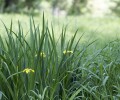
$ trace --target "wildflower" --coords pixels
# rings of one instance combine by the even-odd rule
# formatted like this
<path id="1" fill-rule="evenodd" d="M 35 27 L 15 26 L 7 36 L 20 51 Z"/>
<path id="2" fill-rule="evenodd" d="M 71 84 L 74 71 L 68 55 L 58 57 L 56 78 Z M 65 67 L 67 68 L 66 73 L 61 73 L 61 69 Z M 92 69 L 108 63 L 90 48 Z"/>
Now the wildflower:
<path id="1" fill-rule="evenodd" d="M 35 73 L 34 72 L 34 70 L 32 69 L 27 68 L 25 69 L 21 72 L 25 72 L 27 74 L 31 72 Z"/>
<path id="2" fill-rule="evenodd" d="M 69 50 L 65 50 L 64 49 L 63 54 L 72 54 L 74 52 Z"/>
<path id="3" fill-rule="evenodd" d="M 42 57 L 46 57 L 45 53 L 43 52 L 41 52 L 40 55 Z M 37 54 L 34 56 L 37 57 Z"/>
<path id="4" fill-rule="evenodd" d="M 42 57 L 46 57 L 45 53 L 43 52 L 41 52 L 40 55 Z"/>

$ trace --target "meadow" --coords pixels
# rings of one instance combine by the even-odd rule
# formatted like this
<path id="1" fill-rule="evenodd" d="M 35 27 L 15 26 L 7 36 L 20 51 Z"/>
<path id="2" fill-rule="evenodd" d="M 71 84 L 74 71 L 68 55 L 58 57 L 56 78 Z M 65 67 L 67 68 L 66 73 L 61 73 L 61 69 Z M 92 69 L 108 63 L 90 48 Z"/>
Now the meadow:
<path id="1" fill-rule="evenodd" d="M 0 25 L 0 100 L 119 100 L 120 98 L 120 50 L 120 28 L 119 23 L 120 19 L 117 17 L 113 17 L 95 18 L 88 16 L 77 16 L 59 17 L 43 15 L 38 16 L 30 17 L 26 15 L 12 14 L 2 14 L 0 17 L 1 20 Z"/>

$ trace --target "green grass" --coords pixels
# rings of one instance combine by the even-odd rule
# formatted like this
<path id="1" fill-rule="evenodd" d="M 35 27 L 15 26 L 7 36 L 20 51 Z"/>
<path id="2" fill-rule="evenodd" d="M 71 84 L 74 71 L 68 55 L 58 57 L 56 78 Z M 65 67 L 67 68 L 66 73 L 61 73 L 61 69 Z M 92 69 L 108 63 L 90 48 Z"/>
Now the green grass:
<path id="1" fill-rule="evenodd" d="M 120 49 L 120 44 L 119 37 L 116 38 L 115 29 L 117 33 L 119 31 L 118 26 L 118 19 L 112 19 L 114 18 L 106 19 L 94 19 L 87 17 L 84 20 L 84 17 L 76 17 L 77 23 L 72 22 L 70 16 L 68 19 L 66 22 L 63 21 L 63 18 L 59 19 L 59 25 L 56 27 L 58 19 L 54 19 L 52 27 L 50 22 L 43 18 L 38 19 L 36 16 L 35 19 L 36 20 L 30 19 L 26 16 L 20 17 L 20 22 L 17 22 L 17 17 L 14 18 L 13 21 L 10 21 L 10 15 L 0 15 L 7 17 L 2 18 L 3 22 L 1 27 L 0 46 L 0 99 L 5 100 L 87 100 L 119 100 L 120 96 L 120 55 L 119 57 L 120 52 L 119 47 Z M 25 73 L 23 70 L 27 68 L 31 69 L 29 73 Z M 65 24 L 62 28 L 62 23 L 68 23 L 70 25 L 66 28 Z M 93 33 L 93 30 L 101 25 L 102 27 Z M 103 33 L 98 35 L 99 31 L 104 29 Z M 6 33 L 4 37 L 2 33 Z M 75 30 L 78 28 L 79 26 L 79 30 Z M 110 26 L 112 22 L 112 27 Z M 100 45 L 102 41 L 102 46 Z M 7 19 L 7 21 L 4 20 Z M 40 23 L 40 25 L 37 24 Z"/>
<path id="2" fill-rule="evenodd" d="M 119 37 L 120 37 L 120 32 L 119 34 L 120 28 L 119 23 L 120 19 L 116 17 L 111 16 L 102 18 L 95 18 L 88 16 L 75 16 L 59 17 L 61 16 L 55 17 L 50 15 L 46 15 L 46 21 L 48 18 L 49 22 L 49 27 L 51 26 L 51 22 L 52 23 L 54 27 L 55 35 L 56 37 L 61 34 L 60 33 L 59 31 L 60 31 L 63 25 L 68 25 L 67 32 L 67 37 L 71 37 L 77 29 L 79 29 L 78 33 L 80 33 L 77 35 L 82 35 L 80 34 L 85 33 L 83 38 L 83 41 L 95 39 L 100 39 L 98 40 L 104 43 L 109 41 L 114 40 Z M 16 14 L 1 14 L 0 17 L 0 19 L 4 22 L 7 27 L 11 26 L 10 25 L 11 20 L 13 21 L 13 25 L 14 29 L 12 30 L 16 31 L 18 30 L 17 26 L 18 20 L 20 21 L 22 26 L 24 29 L 24 34 L 28 32 L 29 30 L 29 16 Z M 40 15 L 38 16 L 34 16 L 34 19 L 37 26 L 38 23 L 41 27 L 42 23 L 40 19 L 43 17 Z M 0 22 L 0 34 L 4 35 L 5 34 L 5 30 L 2 28 L 3 26 L 2 22 Z"/>

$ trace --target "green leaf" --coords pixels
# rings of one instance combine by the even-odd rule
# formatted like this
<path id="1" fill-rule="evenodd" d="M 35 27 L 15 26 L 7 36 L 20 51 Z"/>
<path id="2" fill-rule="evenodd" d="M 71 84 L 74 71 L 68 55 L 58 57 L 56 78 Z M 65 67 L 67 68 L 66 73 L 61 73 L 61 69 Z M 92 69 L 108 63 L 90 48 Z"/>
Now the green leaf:
<path id="1" fill-rule="evenodd" d="M 76 91 L 75 91 L 69 99 L 70 100 L 74 100 L 74 99 L 80 92 L 80 90 L 81 92 L 83 88 L 81 87 Z"/>
<path id="2" fill-rule="evenodd" d="M 2 92 L 0 90 L 0 100 L 2 100 Z"/>
<path id="3" fill-rule="evenodd" d="M 102 86 L 105 86 L 107 81 L 109 78 L 109 76 L 106 76 L 104 79 L 102 84 L 104 85 Z"/>

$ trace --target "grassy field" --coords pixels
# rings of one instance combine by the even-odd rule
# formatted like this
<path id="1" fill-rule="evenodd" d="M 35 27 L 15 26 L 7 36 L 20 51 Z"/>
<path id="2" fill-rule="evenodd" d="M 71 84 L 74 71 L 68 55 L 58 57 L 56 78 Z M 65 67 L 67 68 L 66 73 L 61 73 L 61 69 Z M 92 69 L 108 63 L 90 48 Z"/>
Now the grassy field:
<path id="1" fill-rule="evenodd" d="M 119 42 L 120 32 L 119 34 L 120 28 L 119 23 L 120 19 L 114 17 L 96 18 L 81 16 L 74 17 L 72 16 L 67 17 L 39 16 L 34 16 L 34 20 L 25 15 L 10 14 L 4 14 L 0 15 L 0 19 L 6 24 L 4 25 L 1 21 L 0 26 L 0 87 L 0 100 L 119 100 L 120 98 L 120 50 L 120 40 Z M 10 22 L 12 18 L 12 23 Z M 66 30 L 66 25 L 68 25 Z M 19 18 L 20 24 L 18 21 Z"/>
<path id="2" fill-rule="evenodd" d="M 57 36 L 59 35 L 63 25 L 67 25 L 68 27 L 67 29 L 68 37 L 72 36 L 77 29 L 79 29 L 78 33 L 80 34 L 85 33 L 84 36 L 85 40 L 92 39 L 99 39 L 105 42 L 106 41 L 113 40 L 119 37 L 120 37 L 120 28 L 119 24 L 120 18 L 114 17 L 95 18 L 88 16 L 72 16 L 64 17 L 56 16 L 46 15 L 46 20 L 50 21 L 49 22 L 49 26 L 51 26 L 51 24 L 53 24 L 55 32 L 55 33 Z M 12 14 L 2 14 L 1 16 L 0 14 L 0 19 L 4 22 L 7 27 L 9 27 L 12 19 L 13 23 L 13 26 L 15 31 L 19 30 L 18 29 L 17 25 L 18 21 L 19 20 L 21 24 L 24 29 L 25 33 L 29 31 L 29 21 L 30 17 L 26 15 Z M 41 22 L 42 16 L 40 15 L 38 16 L 34 16 L 34 18 L 36 25 L 40 25 L 42 24 Z M 5 34 L 5 32 L 3 30 L 3 24 L 4 23 L 0 22 L 0 28 L 1 34 Z"/>

